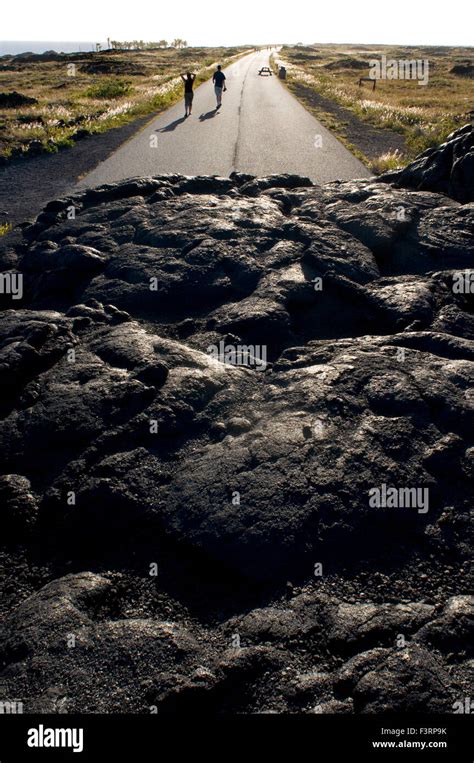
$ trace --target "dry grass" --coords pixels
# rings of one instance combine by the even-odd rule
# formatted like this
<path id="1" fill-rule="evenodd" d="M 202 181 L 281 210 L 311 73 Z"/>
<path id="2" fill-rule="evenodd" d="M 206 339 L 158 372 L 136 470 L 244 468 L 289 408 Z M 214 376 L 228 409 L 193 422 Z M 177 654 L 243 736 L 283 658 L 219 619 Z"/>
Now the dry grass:
<path id="1" fill-rule="evenodd" d="M 80 134 L 100 132 L 123 124 L 135 118 L 159 111 L 170 106 L 182 97 L 182 83 L 178 74 L 187 70 L 198 72 L 197 83 L 205 81 L 211 74 L 217 62 L 224 65 L 247 50 L 243 48 L 188 48 L 183 50 L 111 51 L 66 55 L 55 61 L 24 61 L 10 57 L 0 59 L 0 92 L 17 92 L 36 99 L 39 103 L 11 109 L 0 106 L 0 157 L 20 156 L 35 151 L 57 151 L 60 147 L 72 145 L 79 130 Z M 104 74 L 87 74 L 86 67 L 110 60 L 113 72 Z M 71 63 L 75 68 L 71 77 Z"/>
<path id="2" fill-rule="evenodd" d="M 13 230 L 13 225 L 10 223 L 2 223 L 4 224 L 0 224 L 0 237 L 5 235 L 11 231 Z"/>
<path id="3" fill-rule="evenodd" d="M 381 174 L 388 171 L 397 169 L 405 164 L 402 154 L 397 150 L 389 152 L 385 152 L 369 162 L 370 169 L 377 175 Z"/>
<path id="4" fill-rule="evenodd" d="M 423 151 L 442 142 L 450 132 L 469 121 L 468 112 L 474 108 L 473 83 L 472 78 L 457 75 L 451 71 L 454 66 L 474 62 L 474 48 L 427 47 L 407 48 L 380 46 L 316 45 L 305 47 L 283 47 L 278 58 L 285 63 L 288 71 L 288 84 L 300 83 L 351 111 L 358 118 L 376 127 L 400 133 L 405 139 L 406 150 L 404 156 L 379 157 L 388 166 L 395 162 L 404 163 Z M 358 84 L 360 77 L 367 77 L 369 73 L 369 59 L 379 59 L 383 54 L 389 59 L 425 59 L 429 61 L 429 84 L 421 87 L 416 80 L 378 80 L 374 92 L 371 83 Z"/>

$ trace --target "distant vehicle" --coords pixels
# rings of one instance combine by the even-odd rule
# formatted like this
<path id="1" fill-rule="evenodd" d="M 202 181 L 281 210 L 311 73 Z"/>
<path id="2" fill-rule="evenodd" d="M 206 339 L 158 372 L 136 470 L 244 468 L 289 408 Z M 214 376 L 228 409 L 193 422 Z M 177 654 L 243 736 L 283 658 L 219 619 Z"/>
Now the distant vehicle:
<path id="1" fill-rule="evenodd" d="M 273 73 L 269 67 L 263 67 L 258 71 L 259 76 L 262 75 L 268 75 L 272 76 Z"/>

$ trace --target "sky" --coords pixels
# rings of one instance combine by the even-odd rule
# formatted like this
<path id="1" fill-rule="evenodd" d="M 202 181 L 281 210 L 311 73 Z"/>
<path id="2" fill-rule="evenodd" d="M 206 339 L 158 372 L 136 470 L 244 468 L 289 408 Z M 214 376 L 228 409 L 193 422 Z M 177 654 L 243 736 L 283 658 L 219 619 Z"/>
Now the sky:
<path id="1" fill-rule="evenodd" d="M 470 0 L 451 0 L 447 5 L 433 0 L 385 0 L 381 2 L 360 3 L 355 0 L 272 0 L 268 2 L 256 0 L 223 0 L 216 2 L 177 0 L 83 0 L 75 4 L 63 0 L 9 0 L 2 9 L 2 26 L 0 37 L 4 40 L 58 41 L 93 40 L 97 41 L 142 39 L 148 41 L 171 40 L 177 37 L 187 40 L 189 45 L 208 46 L 301 42 L 307 44 L 316 42 L 377 43 L 415 45 L 474 45 L 474 3 Z"/>

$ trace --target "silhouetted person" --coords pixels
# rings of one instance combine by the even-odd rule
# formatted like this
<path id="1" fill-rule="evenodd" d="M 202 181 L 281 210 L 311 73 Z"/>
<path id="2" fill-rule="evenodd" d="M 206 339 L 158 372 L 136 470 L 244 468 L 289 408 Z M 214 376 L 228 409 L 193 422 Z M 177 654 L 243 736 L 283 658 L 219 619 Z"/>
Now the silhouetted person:
<path id="1" fill-rule="evenodd" d="M 196 75 L 187 71 L 186 75 L 182 74 L 181 73 L 181 77 L 184 82 L 184 88 L 185 110 L 185 118 L 192 114 L 192 106 L 194 94 L 193 91 L 193 87 Z"/>
<path id="2" fill-rule="evenodd" d="M 216 109 L 221 107 L 222 103 L 222 92 L 227 90 L 225 84 L 226 78 L 224 74 L 221 70 L 221 65 L 218 65 L 217 70 L 214 74 L 213 77 L 214 88 L 216 97 L 217 103 Z"/>

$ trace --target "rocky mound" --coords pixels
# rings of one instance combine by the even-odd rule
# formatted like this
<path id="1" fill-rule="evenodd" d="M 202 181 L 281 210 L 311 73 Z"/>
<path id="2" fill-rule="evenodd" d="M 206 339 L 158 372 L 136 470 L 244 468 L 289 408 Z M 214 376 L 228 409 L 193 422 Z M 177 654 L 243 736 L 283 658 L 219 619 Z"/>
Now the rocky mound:
<path id="1" fill-rule="evenodd" d="M 99 75 L 112 74 L 138 76 L 142 76 L 146 74 L 145 70 L 137 64 L 132 62 L 109 59 L 105 59 L 100 60 L 96 60 L 86 63 L 81 66 L 81 71 L 88 74 L 101 74 Z"/>
<path id="2" fill-rule="evenodd" d="M 295 60 L 322 60 L 324 56 L 317 54 L 313 53 L 305 50 L 305 51 L 292 52 L 291 57 Z"/>
<path id="3" fill-rule="evenodd" d="M 457 64 L 451 68 L 450 73 L 460 76 L 464 77 L 473 78 L 474 76 L 474 65 L 471 63 L 465 63 L 461 64 Z"/>
<path id="4" fill-rule="evenodd" d="M 369 62 L 354 58 L 342 58 L 324 65 L 324 68 L 331 70 L 350 69 L 358 70 L 369 69 Z"/>
<path id="5" fill-rule="evenodd" d="M 412 188 L 418 190 L 426 190 L 446 194 L 462 203 L 474 201 L 474 126 L 467 125 L 462 128 L 450 134 L 445 143 L 436 148 L 430 148 L 420 155 L 414 162 L 403 169 L 387 173 L 379 177 L 379 180 L 394 183 L 399 187 Z"/>
<path id="6" fill-rule="evenodd" d="M 49 50 L 42 53 L 34 53 L 30 51 L 26 51 L 22 53 L 16 55 L 11 58 L 15 61 L 20 61 L 26 63 L 37 62 L 48 62 L 61 60 L 68 55 L 54 50 Z"/>
<path id="7" fill-rule="evenodd" d="M 35 98 L 27 96 L 16 91 L 6 92 L 0 93 L 0 108 L 18 108 L 23 106 L 36 104 L 39 102 Z"/>
<path id="8" fill-rule="evenodd" d="M 472 396 L 474 345 L 473 293 L 474 209 L 433 192 L 408 190 L 370 180 L 316 186 L 293 175 L 258 179 L 236 174 L 230 178 L 168 176 L 134 179 L 49 203 L 34 225 L 3 239 L 0 252 L 4 275 L 10 275 L 0 318 L 4 475 L 1 480 L 4 586 L 0 649 L 2 697 L 23 700 L 26 712 L 106 711 L 301 712 L 451 711 L 469 693 L 471 599 L 467 595 L 469 495 L 474 475 Z"/>

